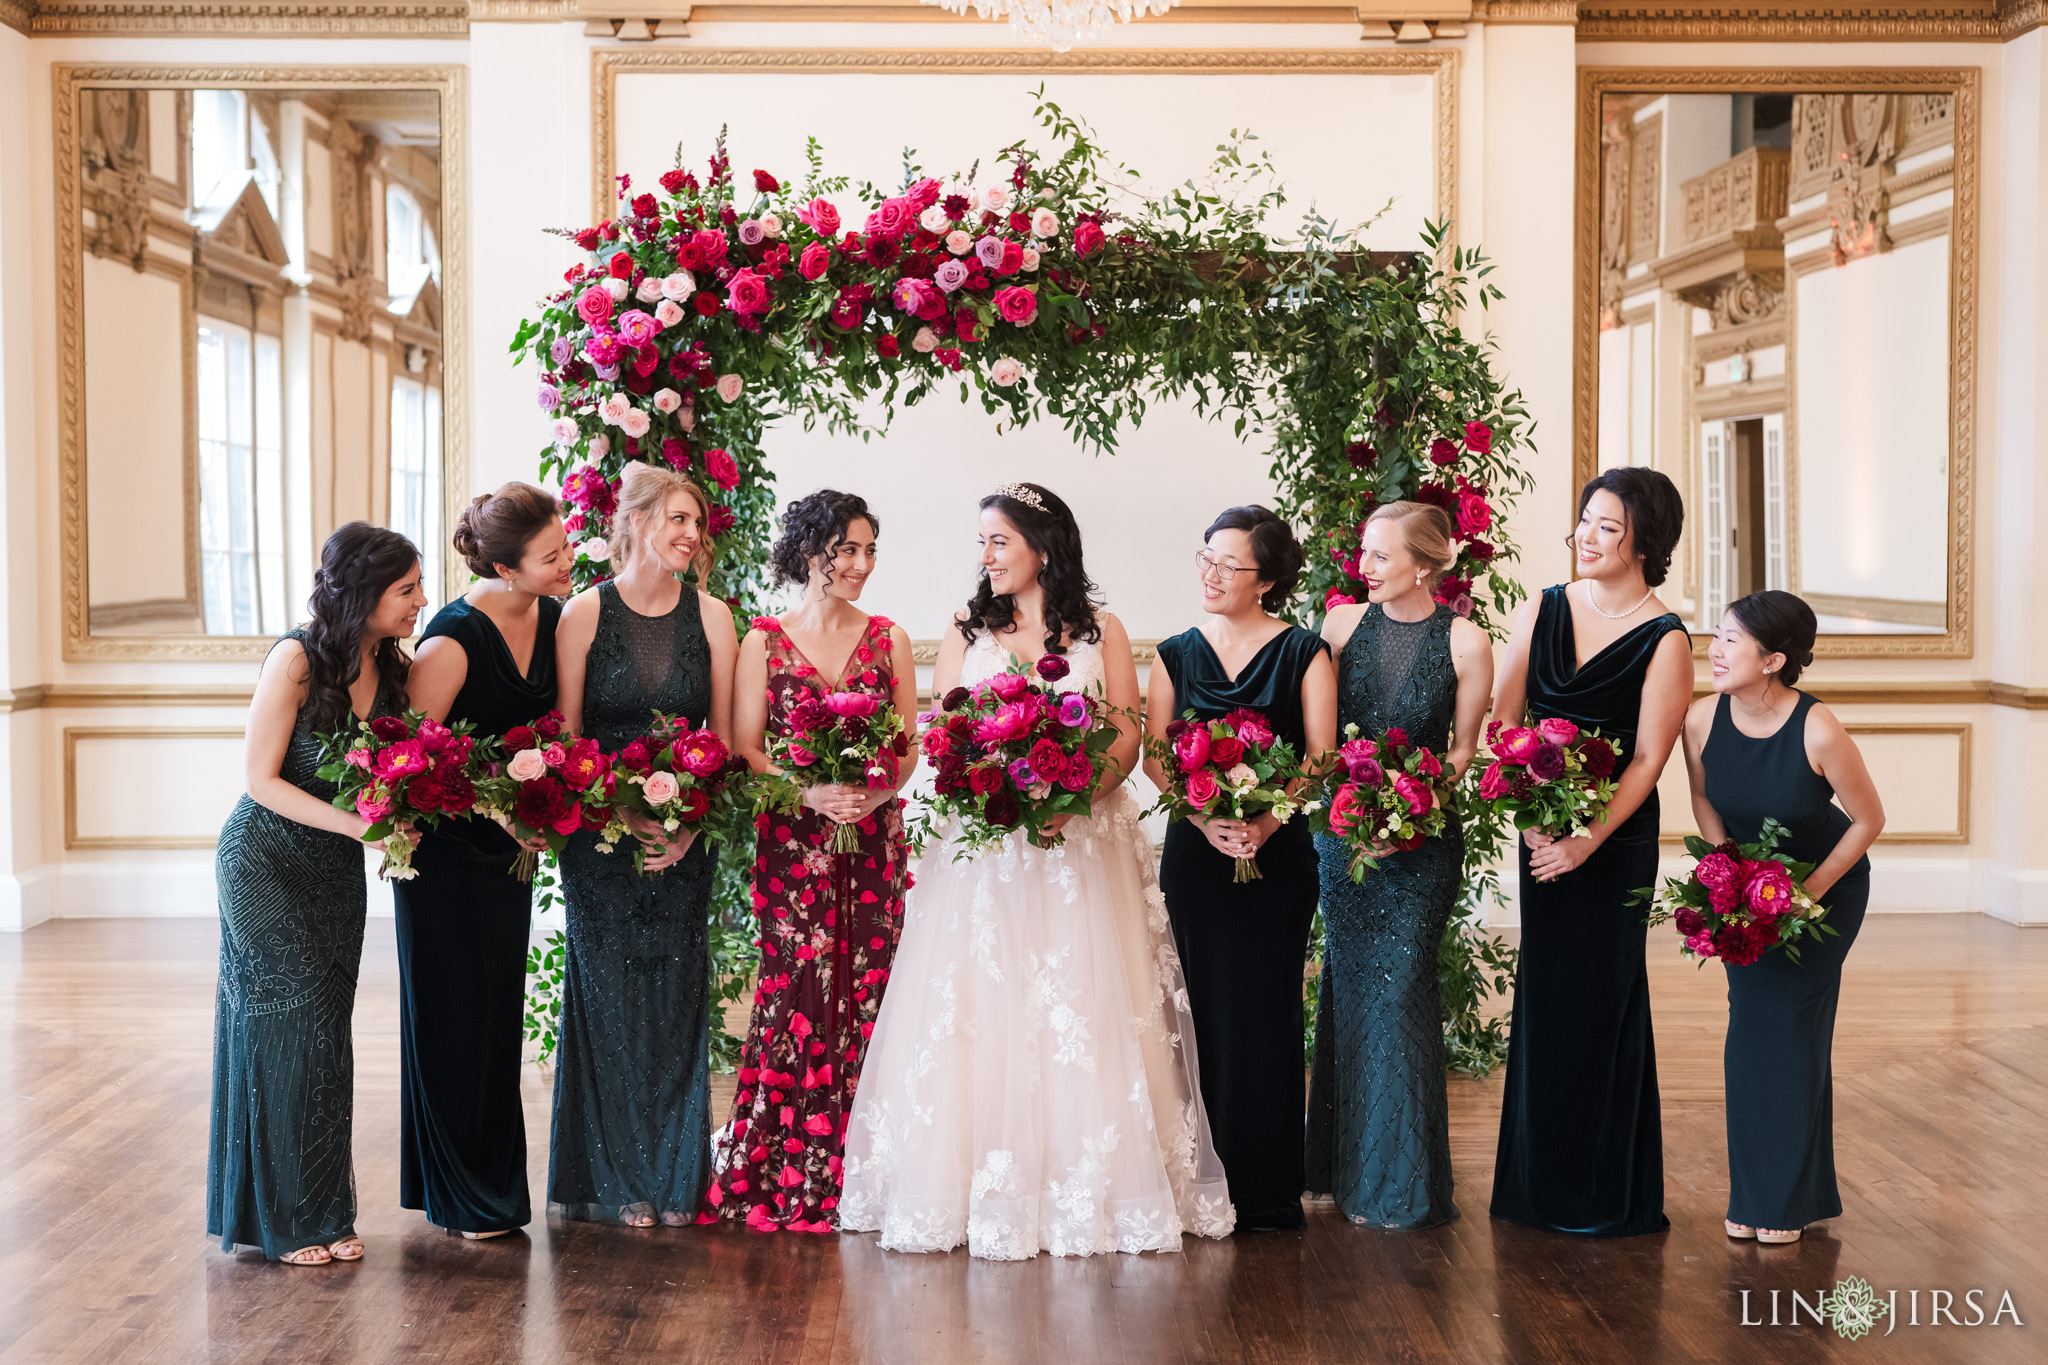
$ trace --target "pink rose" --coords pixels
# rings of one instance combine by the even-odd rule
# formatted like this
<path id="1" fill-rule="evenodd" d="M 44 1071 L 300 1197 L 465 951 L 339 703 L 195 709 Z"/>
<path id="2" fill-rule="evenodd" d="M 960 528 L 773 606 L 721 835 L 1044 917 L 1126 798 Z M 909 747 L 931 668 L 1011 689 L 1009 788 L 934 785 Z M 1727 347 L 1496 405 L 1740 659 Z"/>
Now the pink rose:
<path id="1" fill-rule="evenodd" d="M 993 299 L 996 310 L 1003 319 L 1019 327 L 1029 326 L 1036 318 L 1038 305 L 1035 291 L 1025 287 L 1012 286 L 997 291 Z"/>
<path id="2" fill-rule="evenodd" d="M 613 303 L 610 293 L 602 284 L 594 284 L 582 292 L 577 299 L 576 310 L 583 321 L 594 327 L 607 323 L 612 315 Z"/>
<path id="3" fill-rule="evenodd" d="M 791 762 L 800 767 L 807 767 L 813 765 L 817 762 L 817 756 L 810 749 L 800 742 L 791 741 L 788 746 L 788 751 Z"/>
<path id="4" fill-rule="evenodd" d="M 822 237 L 837 238 L 841 224 L 840 214 L 834 205 L 824 198 L 816 198 L 798 212 L 798 218 L 813 228 Z"/>
<path id="5" fill-rule="evenodd" d="M 366 748 L 356 748 L 347 752 L 345 759 L 346 763 L 368 772 L 371 768 L 371 760 L 370 751 Z"/>
<path id="6" fill-rule="evenodd" d="M 869 217 L 865 225 L 869 234 L 893 239 L 903 236 L 914 224 L 916 211 L 907 199 L 894 198 L 883 201 Z"/>
<path id="7" fill-rule="evenodd" d="M 358 816 L 374 825 L 389 816 L 397 801 L 394 790 L 381 783 L 375 783 L 361 789 L 357 795 L 355 806 Z"/>
<path id="8" fill-rule="evenodd" d="M 799 259 L 798 272 L 807 280 L 815 281 L 826 275 L 830 262 L 830 249 L 821 242 L 814 241 L 805 247 Z"/>
<path id="9" fill-rule="evenodd" d="M 681 396 L 675 389 L 664 387 L 656 392 L 652 397 L 653 406 L 659 411 L 665 414 L 672 414 L 680 408 L 682 401 Z"/>
<path id="10" fill-rule="evenodd" d="M 1333 586 L 1326 592 L 1325 603 L 1326 612 L 1338 606 L 1355 604 L 1357 599 L 1342 591 L 1339 587 Z"/>
<path id="11" fill-rule="evenodd" d="M 1066 758 L 1065 764 L 1058 783 L 1069 792 L 1085 792 L 1091 787 L 1094 777 L 1093 763 L 1086 752 L 1078 750 Z"/>
<path id="12" fill-rule="evenodd" d="M 1355 784 L 1346 783 L 1339 786 L 1333 795 L 1328 810 L 1328 822 L 1333 832 L 1340 836 L 1348 834 L 1366 817 L 1366 811 L 1360 795 L 1360 790 Z"/>
<path id="13" fill-rule="evenodd" d="M 727 403 L 732 403 L 738 399 L 744 387 L 744 382 L 741 376 L 733 373 L 728 373 L 719 376 L 716 382 L 716 393 L 721 400 Z"/>
<path id="14" fill-rule="evenodd" d="M 1539 735 L 1543 740 L 1559 745 L 1569 745 L 1578 737 L 1579 729 L 1574 723 L 1560 717 L 1548 717 L 1539 721 L 1536 728 Z"/>
<path id="15" fill-rule="evenodd" d="M 1093 222 L 1084 221 L 1076 225 L 1074 236 L 1074 243 L 1077 254 L 1085 258 L 1101 248 L 1104 242 L 1104 233 L 1100 226 Z"/>
<path id="16" fill-rule="evenodd" d="M 637 439 L 646 436 L 651 428 L 651 420 L 645 412 L 637 408 L 632 408 L 620 419 L 619 427 L 630 438 Z"/>
<path id="17" fill-rule="evenodd" d="M 1022 364 L 1012 357 L 1001 357 L 990 366 L 989 375 L 990 381 L 1000 387 L 1011 387 L 1022 377 Z"/>
<path id="18" fill-rule="evenodd" d="M 515 781 L 523 783 L 533 781 L 545 775 L 549 766 L 539 748 L 529 748 L 516 753 L 507 766 L 507 774 Z"/>
<path id="19" fill-rule="evenodd" d="M 1465 430 L 1465 446 L 1477 454 L 1490 453 L 1492 433 L 1490 427 L 1483 423 L 1475 421 L 1467 423 Z"/>
<path id="20" fill-rule="evenodd" d="M 728 285 L 727 305 L 736 313 L 746 315 L 758 315 L 766 312 L 771 304 L 768 281 L 750 269 L 742 269 L 733 276 Z"/>
<path id="21" fill-rule="evenodd" d="M 1187 801 L 1197 809 L 1206 812 L 1215 801 L 1220 791 L 1220 785 L 1214 772 L 1206 767 L 1188 773 L 1185 780 L 1185 794 Z"/>
<path id="22" fill-rule="evenodd" d="M 694 277 L 688 270 L 678 270 L 663 277 L 660 282 L 660 289 L 664 299 L 678 303 L 689 300 L 697 290 Z"/>
<path id="23" fill-rule="evenodd" d="M 1435 803 L 1434 795 L 1427 785 L 1414 776 L 1404 773 L 1396 776 L 1393 783 L 1394 791 L 1409 807 L 1411 813 L 1420 816 L 1429 810 Z"/>
<path id="24" fill-rule="evenodd" d="M 647 776 L 644 786 L 645 799 L 652 805 L 659 806 L 674 800 L 680 791 L 680 783 L 672 773 L 664 771 L 656 771 Z"/>
<path id="25" fill-rule="evenodd" d="M 1509 788 L 1502 763 L 1497 761 L 1488 766 L 1481 778 L 1479 792 L 1481 798 L 1490 801 L 1497 800 L 1508 794 Z"/>
<path id="26" fill-rule="evenodd" d="M 1237 738 L 1248 747 L 1259 748 L 1271 744 L 1274 737 L 1269 727 L 1261 721 L 1248 719 L 1238 723 L 1236 732 Z"/>
<path id="27" fill-rule="evenodd" d="M 739 483 L 740 473 L 736 462 L 729 452 L 721 448 L 715 448 L 705 452 L 704 459 L 707 477 L 724 489 L 730 490 Z"/>

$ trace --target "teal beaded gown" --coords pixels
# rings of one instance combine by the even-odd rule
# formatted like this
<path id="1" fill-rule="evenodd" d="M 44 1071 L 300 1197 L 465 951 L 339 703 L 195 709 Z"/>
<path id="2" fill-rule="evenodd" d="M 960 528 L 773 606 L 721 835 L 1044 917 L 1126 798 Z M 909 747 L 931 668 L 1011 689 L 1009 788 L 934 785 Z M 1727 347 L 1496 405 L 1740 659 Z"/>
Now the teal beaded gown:
<path id="1" fill-rule="evenodd" d="M 308 826 L 266 808 L 245 793 L 223 825 L 215 855 L 221 930 L 208 1188 L 208 1232 L 227 1250 L 257 1246 L 270 1258 L 342 1239 L 355 1231 L 356 1193 L 352 1163 L 353 1061 L 351 1022 L 364 935 L 367 899 L 362 843 L 346 836 Z M 323 801 L 332 801 L 337 787 L 315 776 L 321 761 L 320 732 L 340 725 L 317 725 L 301 706 L 280 768 L 283 779 Z M 380 687 L 371 716 L 394 714 L 398 701 Z M 284 637 L 303 641 L 302 629 Z"/>
<path id="2" fill-rule="evenodd" d="M 649 877 L 635 871 L 630 841 L 608 854 L 597 851 L 593 832 L 573 835 L 561 858 L 567 929 L 549 1170 L 549 1199 L 568 1216 L 616 1221 L 626 1207 L 653 1214 L 672 1224 L 692 1222 L 710 1173 L 708 907 L 717 860 L 715 843 L 700 836 L 680 862 Z M 621 601 L 615 582 L 599 586 L 600 615 L 587 659 L 582 732 L 611 754 L 649 731 L 655 709 L 703 726 L 711 708 L 710 656 L 697 589 L 684 584 L 677 606 L 663 617 L 640 616 Z"/>
<path id="3" fill-rule="evenodd" d="M 1465 845 L 1455 812 L 1441 834 L 1416 849 L 1387 856 L 1358 884 L 1349 877 L 1349 851 L 1325 834 L 1316 835 L 1326 936 L 1307 1120 L 1307 1189 L 1332 1195 L 1352 1221 L 1383 1228 L 1419 1228 L 1456 1220 L 1449 1144 L 1445 1054 L 1438 982 L 1438 947 L 1459 892 Z M 1369 604 L 1339 659 L 1339 731 L 1353 723 L 1367 739 L 1396 727 L 1440 756 L 1449 748 L 1458 684 L 1449 638 L 1455 615 L 1444 605 L 1415 623 L 1396 620 Z"/>

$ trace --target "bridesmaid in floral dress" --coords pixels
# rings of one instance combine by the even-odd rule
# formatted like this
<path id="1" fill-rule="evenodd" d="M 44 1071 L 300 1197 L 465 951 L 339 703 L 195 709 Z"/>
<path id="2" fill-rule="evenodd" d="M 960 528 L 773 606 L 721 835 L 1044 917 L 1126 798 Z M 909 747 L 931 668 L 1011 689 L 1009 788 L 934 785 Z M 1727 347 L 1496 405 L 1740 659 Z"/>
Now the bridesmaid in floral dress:
<path id="1" fill-rule="evenodd" d="M 906 723 L 899 787 L 876 790 L 838 786 L 808 787 L 800 811 L 759 818 L 753 892 L 762 956 L 752 1018 L 743 1049 L 733 1118 L 716 1143 L 723 1154 L 700 1221 L 742 1220 L 755 1231 L 833 1232 L 836 1228 L 843 1142 L 866 1040 L 872 1032 L 899 935 L 909 877 L 899 789 L 914 770 L 915 672 L 907 633 L 884 616 L 867 616 L 854 606 L 875 566 L 877 520 L 858 496 L 825 490 L 789 504 L 771 558 L 777 582 L 804 585 L 802 601 L 787 617 L 759 616 L 741 645 L 734 708 L 735 743 L 757 771 L 775 771 L 766 751 L 768 733 L 786 730 L 791 712 L 836 690 L 868 692 L 892 704 Z M 835 823 L 853 823 L 861 836 L 857 852 L 834 855 L 824 848 Z"/>

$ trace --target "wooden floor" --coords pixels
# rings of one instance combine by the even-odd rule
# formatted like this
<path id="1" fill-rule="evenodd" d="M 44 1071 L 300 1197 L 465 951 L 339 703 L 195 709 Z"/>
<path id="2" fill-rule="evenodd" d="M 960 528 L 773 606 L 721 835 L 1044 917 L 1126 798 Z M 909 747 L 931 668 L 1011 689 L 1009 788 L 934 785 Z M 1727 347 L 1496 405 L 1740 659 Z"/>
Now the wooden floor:
<path id="1" fill-rule="evenodd" d="M 760 1236 L 729 1228 L 638 1231 L 548 1222 L 499 1242 L 462 1243 L 396 1207 L 396 979 L 389 921 L 373 922 L 357 1016 L 356 1156 L 366 1260 L 350 1267 L 292 1268 L 222 1253 L 202 1235 L 215 956 L 212 922 L 70 921 L 0 938 L 0 1359 L 104 1361 L 560 1361 L 638 1358 L 776 1365 L 848 1361 L 1668 1361 L 1864 1360 L 2043 1361 L 2048 1345 L 2048 930 L 2021 931 L 1979 916 L 1872 916 L 1849 960 L 1836 1048 L 1836 1112 L 1845 1215 L 1790 1249 L 1730 1243 L 1720 1230 L 1726 1190 L 1721 1112 L 1722 972 L 1684 967 L 1659 935 L 1652 963 L 1666 1143 L 1668 1233 L 1608 1243 L 1548 1236 L 1486 1217 L 1501 1082 L 1451 1082 L 1460 1222 L 1416 1235 L 1353 1229 L 1326 1207 L 1312 1209 L 1308 1232 L 1188 1244 L 1184 1255 L 1000 1264 L 880 1252 L 871 1237 Z M 1743 1326 L 1742 1290 L 1754 1319 L 1769 1323 L 1771 1290 L 1814 1294 L 1853 1274 L 1897 1295 L 1902 1320 L 1917 1288 L 1921 1324 L 1850 1342 L 1826 1327 Z M 1932 1325 L 1930 1290 L 1953 1292 L 1958 1322 L 1969 1290 L 1984 1290 L 1985 1319 L 2009 1290 L 2024 1327 Z M 541 1207 L 549 1103 L 548 1078 L 531 1071 L 526 1093 L 534 1200 Z"/>

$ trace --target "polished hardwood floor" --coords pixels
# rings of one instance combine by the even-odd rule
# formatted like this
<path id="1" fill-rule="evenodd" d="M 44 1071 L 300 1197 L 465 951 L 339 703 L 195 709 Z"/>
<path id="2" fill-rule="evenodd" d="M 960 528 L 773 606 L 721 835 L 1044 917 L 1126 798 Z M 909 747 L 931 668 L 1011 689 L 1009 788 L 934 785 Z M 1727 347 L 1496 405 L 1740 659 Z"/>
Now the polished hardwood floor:
<path id="1" fill-rule="evenodd" d="M 216 938 L 210 921 L 68 921 L 0 939 L 0 1359 L 103 1361 L 563 1361 L 638 1358 L 796 1365 L 830 1362 L 1561 1361 L 2048 1360 L 2048 929 L 2021 930 L 1978 916 L 1872 916 L 1850 958 L 1836 1043 L 1836 1121 L 1846 1215 L 1787 1249 L 1726 1240 L 1720 1061 L 1725 1008 L 1720 969 L 1686 967 L 1660 934 L 1652 960 L 1671 1230 L 1603 1243 L 1544 1235 L 1486 1217 L 1501 1082 L 1451 1083 L 1460 1222 L 1416 1235 L 1354 1229 L 1327 1207 L 1312 1208 L 1308 1232 L 1188 1243 L 1183 1255 L 1003 1264 L 881 1253 L 871 1237 L 761 1236 L 730 1228 L 635 1230 L 547 1221 L 499 1242 L 463 1243 L 396 1207 L 396 975 L 390 921 L 373 921 L 357 1014 L 356 1152 L 365 1261 L 299 1269 L 221 1253 L 202 1233 Z M 1811 1297 L 1849 1275 L 1897 1295 L 1899 1326 L 1853 1341 L 1811 1324 L 1769 1326 L 1773 1290 L 1784 1322 L 1793 1290 Z M 536 1208 L 545 1172 L 550 1079 L 531 1070 L 525 1098 Z M 1988 1321 L 2006 1291 L 2024 1326 Z M 1968 1327 L 1967 1290 L 1981 1290 L 1985 1326 Z M 1953 1326 L 1933 1312 L 1935 1290 L 1953 1293 Z"/>

